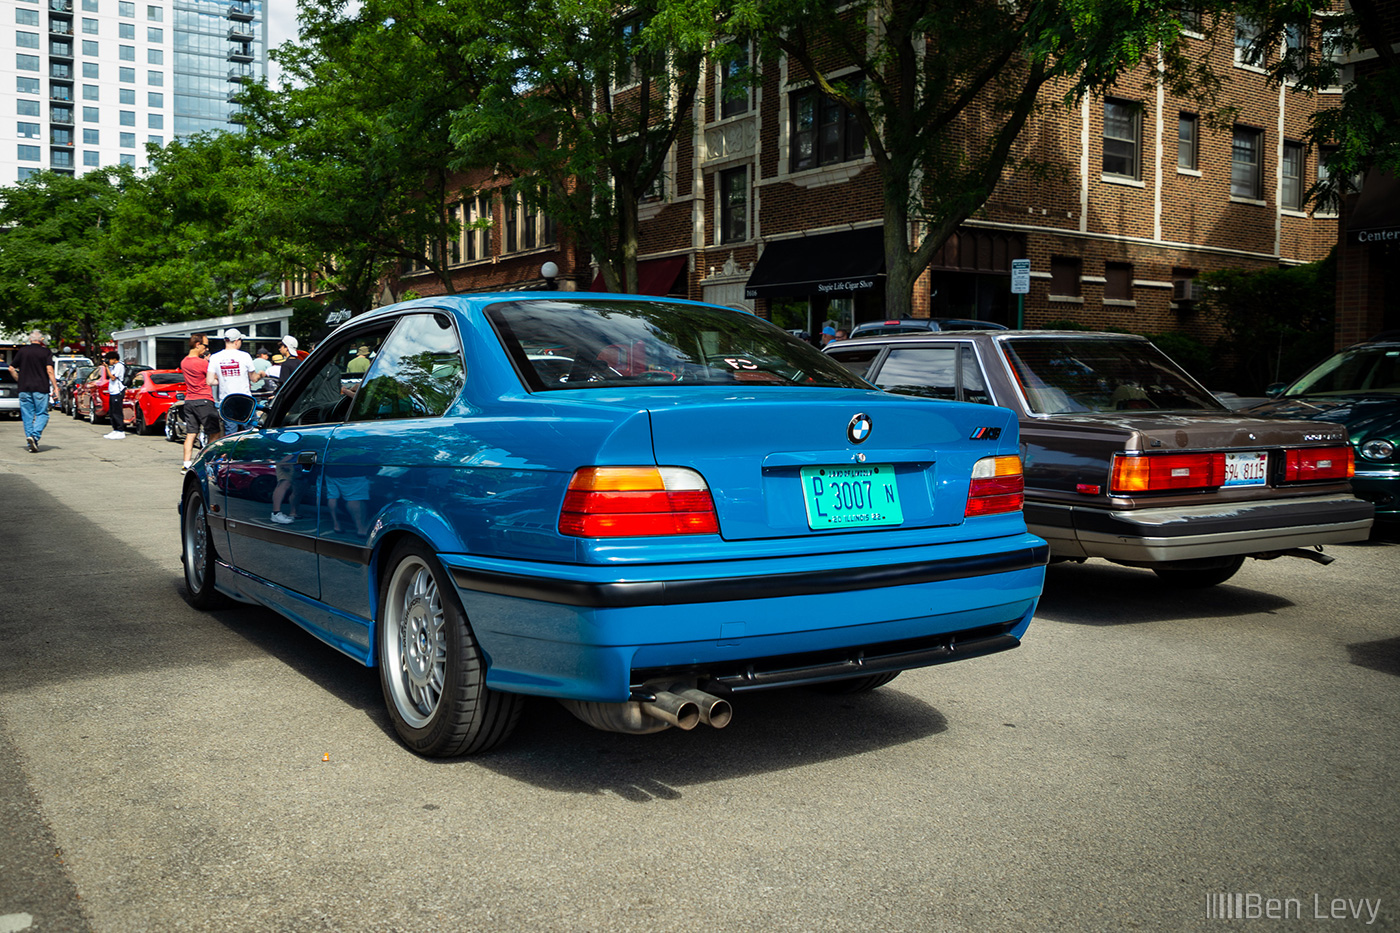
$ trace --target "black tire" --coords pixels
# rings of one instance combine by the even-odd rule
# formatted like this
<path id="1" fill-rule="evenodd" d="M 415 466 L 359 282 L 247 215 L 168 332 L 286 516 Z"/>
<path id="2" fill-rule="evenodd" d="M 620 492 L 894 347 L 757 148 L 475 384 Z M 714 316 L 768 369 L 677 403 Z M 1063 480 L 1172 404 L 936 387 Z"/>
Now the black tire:
<path id="1" fill-rule="evenodd" d="M 1175 587 L 1188 589 L 1205 588 L 1223 583 L 1234 575 L 1241 567 L 1245 559 L 1243 554 L 1228 557 L 1175 561 L 1168 562 L 1152 568 L 1162 582 Z"/>
<path id="2" fill-rule="evenodd" d="M 902 673 L 900 670 L 854 677 L 817 684 L 811 687 L 814 691 L 830 695 L 851 695 L 873 691 L 889 683 Z"/>
<path id="3" fill-rule="evenodd" d="M 381 592 L 376 640 L 381 684 L 394 730 L 406 746 L 424 757 L 452 757 L 488 751 L 508 738 L 518 722 L 524 698 L 492 690 L 485 685 L 486 665 L 452 583 L 430 551 L 417 540 L 396 546 L 387 563 Z"/>
<path id="4" fill-rule="evenodd" d="M 98 414 L 98 408 L 95 403 L 90 403 L 90 406 L 88 414 L 88 422 L 94 425 L 98 425 L 104 423 Z"/>
<path id="5" fill-rule="evenodd" d="M 164 421 L 164 434 L 167 441 L 175 443 L 179 443 L 184 439 L 177 435 L 176 420 L 170 416 L 168 411 Z"/>
<path id="6" fill-rule="evenodd" d="M 197 486 L 192 486 L 187 493 L 181 511 L 181 558 L 184 570 L 186 600 L 196 609 L 207 610 L 223 604 L 224 600 L 214 587 L 214 573 L 216 554 L 209 531 L 204 500 Z"/>
<path id="7" fill-rule="evenodd" d="M 146 423 L 143 409 L 139 405 L 136 405 L 131 430 L 138 435 L 144 435 L 148 433 L 149 429 Z"/>

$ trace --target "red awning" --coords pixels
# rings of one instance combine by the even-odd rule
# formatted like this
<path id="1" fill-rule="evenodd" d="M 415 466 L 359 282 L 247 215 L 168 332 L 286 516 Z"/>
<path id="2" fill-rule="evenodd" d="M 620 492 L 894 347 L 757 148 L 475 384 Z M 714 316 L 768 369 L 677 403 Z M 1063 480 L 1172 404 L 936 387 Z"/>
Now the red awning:
<path id="1" fill-rule="evenodd" d="M 687 262 L 685 256 L 638 261 L 638 276 L 639 294 L 655 296 L 665 296 L 670 294 L 678 276 L 686 268 Z M 590 290 L 596 292 L 608 292 L 601 271 L 593 281 Z"/>

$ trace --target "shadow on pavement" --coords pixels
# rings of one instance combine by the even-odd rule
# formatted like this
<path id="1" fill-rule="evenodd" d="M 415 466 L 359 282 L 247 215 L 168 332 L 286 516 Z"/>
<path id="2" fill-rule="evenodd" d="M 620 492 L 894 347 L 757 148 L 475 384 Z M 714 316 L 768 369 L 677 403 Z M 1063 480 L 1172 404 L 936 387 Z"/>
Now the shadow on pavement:
<path id="1" fill-rule="evenodd" d="M 1346 646 L 1352 664 L 1396 676 L 1400 676 L 1400 637 L 1374 641 L 1350 644 Z"/>
<path id="2" fill-rule="evenodd" d="M 1295 605 L 1291 600 L 1237 585 L 1232 581 L 1202 589 L 1180 589 L 1165 583 L 1149 570 L 1125 567 L 1098 561 L 1082 564 L 1064 563 L 1048 566 L 1043 594 L 1036 617 L 1073 624 L 1099 626 L 1138 624 L 1189 619 L 1223 619 L 1277 611 Z"/>

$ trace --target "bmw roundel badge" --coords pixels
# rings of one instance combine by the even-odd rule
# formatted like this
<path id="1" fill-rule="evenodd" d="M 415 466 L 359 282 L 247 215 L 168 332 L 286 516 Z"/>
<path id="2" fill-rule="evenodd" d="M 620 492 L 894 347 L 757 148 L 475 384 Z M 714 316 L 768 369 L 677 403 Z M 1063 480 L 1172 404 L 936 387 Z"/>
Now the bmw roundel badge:
<path id="1" fill-rule="evenodd" d="M 859 413 L 852 418 L 847 427 L 847 435 L 852 443 L 859 444 L 865 441 L 869 436 L 872 430 L 872 422 L 870 416 L 865 413 Z"/>

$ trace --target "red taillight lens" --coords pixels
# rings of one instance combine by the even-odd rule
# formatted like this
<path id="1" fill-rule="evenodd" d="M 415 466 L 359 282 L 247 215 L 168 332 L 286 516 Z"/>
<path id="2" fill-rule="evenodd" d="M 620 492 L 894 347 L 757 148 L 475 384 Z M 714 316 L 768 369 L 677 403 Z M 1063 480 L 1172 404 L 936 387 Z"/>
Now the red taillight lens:
<path id="1" fill-rule="evenodd" d="M 1009 455 L 982 458 L 973 466 L 965 517 L 1021 511 L 1024 503 L 1024 482 L 1022 464 L 1018 456 Z"/>
<path id="2" fill-rule="evenodd" d="M 1350 447 L 1292 449 L 1285 451 L 1285 482 L 1346 479 L 1354 476 L 1354 454 Z"/>
<path id="3" fill-rule="evenodd" d="M 1143 455 L 1115 454 L 1110 493 L 1116 495 L 1184 489 L 1196 489 L 1218 487 L 1223 484 L 1225 477 L 1225 453 L 1181 453 L 1177 454 Z"/>
<path id="4" fill-rule="evenodd" d="M 576 471 L 569 484 L 558 525 L 561 534 L 580 537 L 644 536 L 718 533 L 718 522 L 712 498 L 704 479 L 693 470 L 673 467 L 585 467 Z"/>

